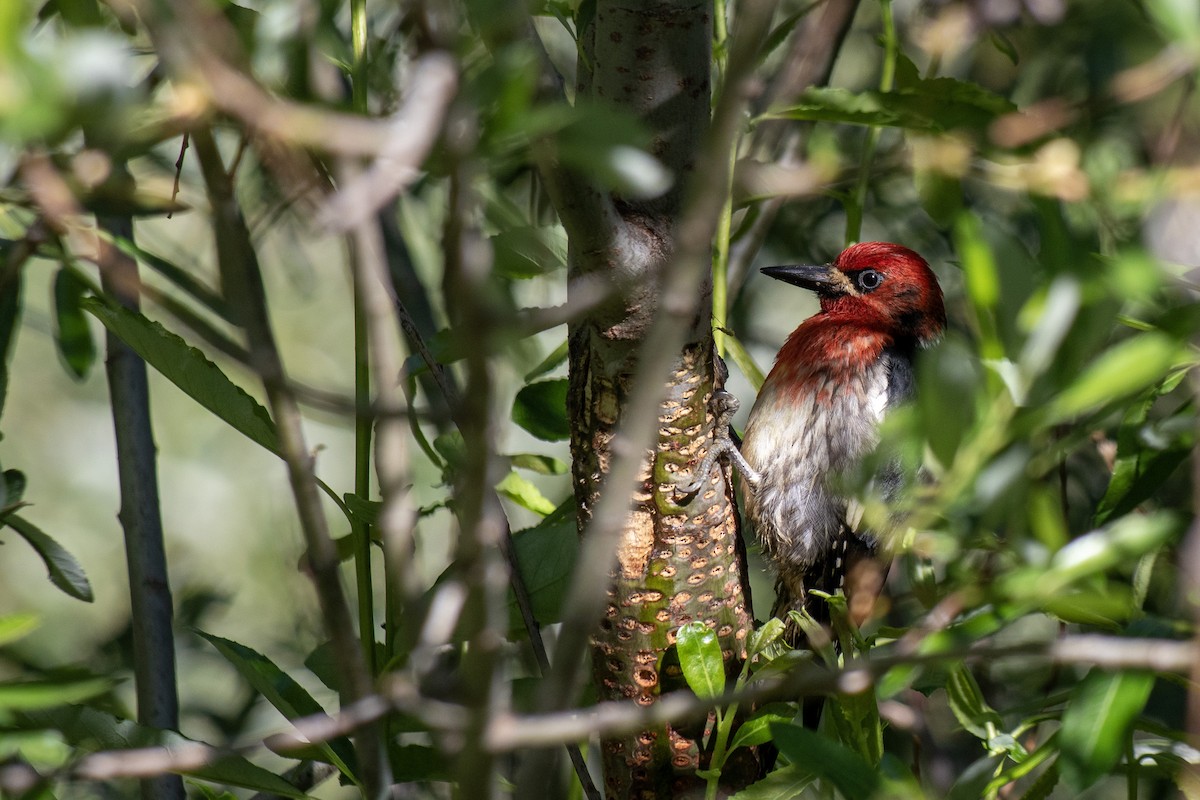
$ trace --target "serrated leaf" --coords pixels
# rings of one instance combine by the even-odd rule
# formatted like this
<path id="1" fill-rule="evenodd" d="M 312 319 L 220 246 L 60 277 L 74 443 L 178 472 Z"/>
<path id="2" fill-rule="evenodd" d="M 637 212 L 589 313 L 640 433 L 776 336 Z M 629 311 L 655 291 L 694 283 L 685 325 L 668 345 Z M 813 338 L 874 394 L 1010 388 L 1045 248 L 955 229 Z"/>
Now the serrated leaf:
<path id="1" fill-rule="evenodd" d="M 538 438 L 548 441 L 556 441 L 568 439 L 570 435 L 570 429 L 566 411 L 568 383 L 567 379 L 556 379 L 527 384 L 517 393 L 512 412 L 512 420 Z"/>
<path id="2" fill-rule="evenodd" d="M 83 307 L 98 318 L 110 331 L 128 345 L 151 366 L 198 403 L 250 439 L 273 453 L 278 453 L 276 428 L 266 409 L 244 390 L 233 382 L 199 350 L 187 344 L 183 339 L 142 315 L 123 308 L 108 305 L 96 298 L 85 298 Z"/>
<path id="3" fill-rule="evenodd" d="M 67 268 L 60 268 L 55 276 L 53 287 L 56 332 L 55 341 L 59 354 L 73 377 L 80 379 L 85 378 L 96 360 L 96 348 L 81 303 L 90 288 Z"/>
<path id="4" fill-rule="evenodd" d="M 827 781 L 837 788 L 847 800 L 867 800 L 880 788 L 881 782 L 879 774 L 869 763 L 856 753 L 833 740 L 796 725 L 776 724 L 771 725 L 774 743 L 793 765 Z"/>
<path id="5" fill-rule="evenodd" d="M 511 471 L 494 487 L 499 493 L 527 509 L 543 516 L 553 513 L 556 507 L 553 503 L 542 494 L 538 487 L 515 471 Z"/>
<path id="6" fill-rule="evenodd" d="M 254 650 L 238 643 L 196 629 L 197 634 L 211 643 L 245 680 L 289 721 L 309 716 L 325 714 L 324 708 L 297 682 L 266 657 Z M 349 777 L 357 782 L 353 749 L 345 736 L 312 746 L 323 757 Z"/>
<path id="7" fill-rule="evenodd" d="M 1147 672 L 1124 671 L 1113 673 L 1093 667 L 1073 692 L 1064 712 L 1058 738 L 1062 753 L 1058 762 L 1064 782 L 1077 793 L 1092 785 L 1116 765 L 1125 747 L 1133 721 L 1144 707 L 1155 682 L 1154 674 Z"/>
<path id="8" fill-rule="evenodd" d="M 725 666 L 720 644 L 714 631 L 702 622 L 691 622 L 680 627 L 677 636 L 677 647 L 681 669 L 690 688 L 699 698 L 709 698 L 719 696 L 725 689 Z"/>
<path id="9" fill-rule="evenodd" d="M 83 569 L 79 563 L 69 552 L 36 526 L 14 512 L 3 517 L 3 524 L 11 528 L 24 538 L 41 558 L 47 567 L 49 579 L 58 588 L 70 596 L 86 602 L 92 602 L 94 598 L 90 584 Z"/>

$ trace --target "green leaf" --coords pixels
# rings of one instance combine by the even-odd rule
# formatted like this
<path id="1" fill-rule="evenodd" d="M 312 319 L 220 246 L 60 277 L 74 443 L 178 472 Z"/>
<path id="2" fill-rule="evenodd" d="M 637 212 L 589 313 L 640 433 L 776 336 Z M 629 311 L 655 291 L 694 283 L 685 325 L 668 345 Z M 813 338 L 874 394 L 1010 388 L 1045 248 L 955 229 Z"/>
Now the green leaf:
<path id="1" fill-rule="evenodd" d="M 542 625 L 560 621 L 562 601 L 570 584 L 576 560 L 578 548 L 574 500 L 568 500 L 535 527 L 514 533 L 513 543 L 515 554 L 530 597 L 535 617 Z M 523 628 L 514 598 L 510 603 L 510 616 L 514 630 Z"/>
<path id="2" fill-rule="evenodd" d="M 756 392 L 760 390 L 765 380 L 764 373 L 737 337 L 727 331 L 723 331 L 725 336 L 725 343 L 728 354 L 754 388 Z"/>
<path id="3" fill-rule="evenodd" d="M 366 525 L 373 525 L 377 524 L 382 506 L 382 501 L 369 500 L 352 493 L 344 493 L 343 499 L 352 516 L 359 522 Z"/>
<path id="4" fill-rule="evenodd" d="M 566 412 L 568 382 L 565 378 L 529 383 L 517 393 L 512 413 L 512 420 L 538 438 L 549 441 L 567 440 L 571 434 Z"/>
<path id="5" fill-rule="evenodd" d="M 1124 671 L 1112 673 L 1094 667 L 1075 689 L 1063 715 L 1059 738 L 1062 753 L 1058 762 L 1064 782 L 1077 793 L 1092 785 L 1114 767 L 1124 750 L 1134 720 L 1144 707 L 1154 684 L 1154 674 L 1147 672 Z"/>
<path id="6" fill-rule="evenodd" d="M 538 454 L 517 454 L 509 457 L 514 468 L 526 469 L 539 474 L 548 475 L 555 475 L 566 474 L 569 469 L 569 465 L 555 457 Z"/>
<path id="7" fill-rule="evenodd" d="M 7 390 L 10 357 L 16 337 L 22 304 L 22 270 L 17 270 L 15 274 L 8 278 L 6 283 L 0 287 L 0 412 L 3 411 Z M 7 263 L 10 243 L 0 240 L 0 263 Z"/>
<path id="8" fill-rule="evenodd" d="M 0 647 L 20 639 L 27 635 L 40 626 L 40 617 L 34 614 L 23 613 L 0 616 Z"/>
<path id="9" fill-rule="evenodd" d="M 743 722 L 734 735 L 729 747 L 731 751 L 739 747 L 760 745 L 770 741 L 772 735 L 770 727 L 771 723 L 791 723 L 796 716 L 796 708 L 794 704 L 778 702 L 768 704 L 756 710 L 754 714 Z"/>
<path id="10" fill-rule="evenodd" d="M 1111 347 L 1094 360 L 1051 404 L 1049 412 L 1051 419 L 1057 421 L 1073 416 L 1140 390 L 1164 377 L 1173 364 L 1184 356 L 1181 346 L 1174 339 L 1157 332 L 1143 332 Z"/>
<path id="11" fill-rule="evenodd" d="M 770 111 L 764 118 L 815 121 L 876 126 L 887 126 L 928 133 L 939 133 L 962 128 L 981 130 L 1001 115 L 1016 110 L 1016 106 L 1006 99 L 977 85 L 950 78 L 918 79 L 889 92 L 870 91 L 854 92 L 837 88 L 811 88 L 804 92 L 796 106 Z"/>
<path id="12" fill-rule="evenodd" d="M 196 629 L 197 634 L 208 641 L 232 664 L 248 683 L 287 719 L 292 720 L 309 716 L 325 714 L 324 708 L 298 683 L 263 655 L 246 646 Z M 323 757 L 357 783 L 353 748 L 346 737 L 339 738 L 312 746 Z"/>
<path id="13" fill-rule="evenodd" d="M 108 305 L 96 298 L 85 298 L 83 307 L 98 318 L 111 332 L 127 344 L 148 363 L 195 401 L 250 439 L 273 453 L 278 453 L 277 430 L 266 409 L 240 387 L 235 384 L 199 350 L 187 344 L 183 339 L 142 315 L 123 308 Z"/>
<path id="14" fill-rule="evenodd" d="M 112 685 L 112 681 L 107 678 L 91 678 L 82 680 L 44 680 L 17 682 L 0 682 L 0 710 L 11 711 L 25 711 L 74 704 L 96 696 L 108 690 Z"/>
<path id="15" fill-rule="evenodd" d="M 1146 392 L 1138 401 L 1131 404 L 1125 414 L 1117 435 L 1117 453 L 1109 484 L 1097 507 L 1094 523 L 1101 525 L 1113 518 L 1126 514 L 1151 497 L 1182 462 L 1191 450 L 1194 439 L 1190 405 L 1178 417 L 1182 423 L 1174 436 L 1165 436 L 1147 424 L 1150 410 L 1161 396 L 1173 390 L 1178 384 L 1176 380 L 1170 380 Z M 1156 447 L 1147 440 L 1151 433 L 1159 443 Z"/>
<path id="16" fill-rule="evenodd" d="M 1002 723 L 1001 717 L 983 698 L 982 691 L 974 677 L 965 664 L 960 662 L 949 672 L 946 688 L 950 708 L 964 729 L 985 742 L 993 737 Z"/>
<path id="17" fill-rule="evenodd" d="M 55 339 L 58 351 L 69 371 L 75 378 L 82 379 L 86 376 L 96 359 L 96 348 L 81 303 L 90 288 L 68 268 L 61 268 L 55 275 L 53 290 L 55 305 L 56 335 Z"/>
<path id="18" fill-rule="evenodd" d="M 11 528 L 24 538 L 42 559 L 47 568 L 50 581 L 63 592 L 74 598 L 88 602 L 92 602 L 94 598 L 90 584 L 82 567 L 72 555 L 48 535 L 16 513 L 10 513 L 3 518 L 3 524 Z"/>
<path id="19" fill-rule="evenodd" d="M 772 617 L 756 630 L 750 633 L 747 644 L 747 658 L 752 659 L 769 647 L 781 637 L 786 629 L 785 623 L 777 617 Z"/>
<path id="20" fill-rule="evenodd" d="M 567 360 L 569 353 L 569 342 L 565 339 L 537 365 L 523 376 L 526 382 L 531 382 L 553 371 Z"/>
<path id="21" fill-rule="evenodd" d="M 729 800 L 794 800 L 802 796 L 803 791 L 816 780 L 812 771 L 790 764 L 773 771 L 764 778 L 733 795 Z"/>
<path id="22" fill-rule="evenodd" d="M 692 691 L 700 698 L 709 698 L 719 696 L 725 689 L 725 666 L 720 644 L 714 631 L 701 621 L 686 624 L 680 627 L 677 636 L 677 646 L 680 664 L 685 678 Z"/>
<path id="23" fill-rule="evenodd" d="M 821 736 L 814 732 L 795 725 L 771 724 L 774 743 L 792 764 L 831 783 L 848 800 L 867 800 L 880 788 L 881 782 L 878 772 L 858 754 L 831 739 Z"/>
<path id="24" fill-rule="evenodd" d="M 567 234 L 561 225 L 535 227 L 515 227 L 504 230 L 491 238 L 496 273 L 514 279 L 527 279 L 566 267 L 567 249 Z"/>
<path id="25" fill-rule="evenodd" d="M 515 471 L 511 471 L 494 487 L 499 493 L 527 509 L 543 516 L 554 513 L 556 506 L 542 494 L 538 487 Z"/>
<path id="26" fill-rule="evenodd" d="M 21 471 L 14 469 L 9 469 L 0 474 L 0 522 L 4 519 L 7 514 L 25 505 L 21 502 L 27 484 L 25 476 Z"/>

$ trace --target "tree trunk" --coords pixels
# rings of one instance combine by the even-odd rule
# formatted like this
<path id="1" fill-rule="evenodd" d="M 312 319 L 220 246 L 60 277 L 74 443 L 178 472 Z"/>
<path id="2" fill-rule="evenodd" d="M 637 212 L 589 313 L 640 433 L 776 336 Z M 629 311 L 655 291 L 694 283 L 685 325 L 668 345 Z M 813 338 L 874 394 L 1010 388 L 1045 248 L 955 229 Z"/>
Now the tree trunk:
<path id="1" fill-rule="evenodd" d="M 620 299 L 573 326 L 570 333 L 570 396 L 573 474 L 581 531 L 586 531 L 614 454 L 613 445 L 639 365 L 638 355 L 657 312 L 661 274 L 673 257 L 683 194 L 710 117 L 712 6 L 708 1 L 657 2 L 634 8 L 599 0 L 591 23 L 583 29 L 577 98 L 615 105 L 638 116 L 652 130 L 652 153 L 676 175 L 675 187 L 662 197 L 642 202 L 581 193 L 563 215 L 571 237 L 570 278 L 601 275 L 624 289 Z M 684 346 L 674 359 L 665 398 L 658 410 L 657 441 L 646 452 L 619 545 L 606 611 L 592 644 L 593 672 L 601 699 L 633 698 L 650 705 L 661 693 L 685 686 L 672 645 L 679 625 L 702 620 L 717 632 L 731 671 L 744 653 L 744 640 L 752 624 L 738 522 L 727 469 L 715 470 L 695 497 L 685 497 L 676 484 L 687 484 L 710 444 L 713 418 L 707 407 L 717 380 L 709 318 L 711 279 L 696 284 L 695 313 Z M 666 726 L 603 742 L 603 762 L 608 797 L 675 797 L 702 784 L 694 770 L 707 764 L 700 742 L 705 726 Z M 747 783 L 754 770 L 728 765 L 725 774 L 734 785 Z"/>

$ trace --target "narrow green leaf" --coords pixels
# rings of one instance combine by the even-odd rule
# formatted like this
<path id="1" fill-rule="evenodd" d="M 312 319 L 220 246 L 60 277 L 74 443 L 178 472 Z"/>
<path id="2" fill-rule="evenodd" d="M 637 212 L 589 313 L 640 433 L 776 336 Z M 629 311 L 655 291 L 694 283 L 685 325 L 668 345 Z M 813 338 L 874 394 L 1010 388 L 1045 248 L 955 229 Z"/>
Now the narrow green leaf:
<path id="1" fill-rule="evenodd" d="M 724 331 L 727 352 L 731 358 L 754 388 L 756 392 L 760 390 L 765 380 L 765 375 L 749 353 L 739 339 L 728 331 Z"/>
<path id="2" fill-rule="evenodd" d="M 1064 712 L 1059 737 L 1062 754 L 1058 762 L 1064 782 L 1077 793 L 1092 785 L 1115 766 L 1125 748 L 1133 721 L 1145 706 L 1155 679 L 1153 673 L 1128 671 L 1112 673 L 1093 667 L 1073 692 Z"/>
<path id="3" fill-rule="evenodd" d="M 197 634 L 208 641 L 232 664 L 248 683 L 288 720 L 325 713 L 324 708 L 298 683 L 263 655 L 246 646 L 196 629 Z M 353 750 L 348 739 L 340 738 L 314 746 L 328 761 L 357 782 Z"/>
<path id="4" fill-rule="evenodd" d="M 856 753 L 833 740 L 796 725 L 776 724 L 771 725 L 774 743 L 792 764 L 830 782 L 849 800 L 867 800 L 880 788 L 881 782 L 879 774 L 869 763 Z"/>
<path id="5" fill-rule="evenodd" d="M 549 441 L 567 440 L 570 435 L 570 427 L 567 419 L 566 408 L 568 381 L 564 379 L 556 379 L 527 384 L 517 393 L 512 413 L 512 420 L 538 438 Z"/>
<path id="6" fill-rule="evenodd" d="M 1060 420 L 1078 414 L 1140 390 L 1164 377 L 1173 364 L 1184 355 L 1179 343 L 1167 336 L 1157 332 L 1144 332 L 1136 335 L 1109 348 L 1090 364 L 1051 404 L 1050 415 L 1053 420 Z"/>
<path id="7" fill-rule="evenodd" d="M 90 678 L 92 679 L 63 681 L 57 680 L 45 680 L 18 682 L 0 682 L 0 710 L 17 711 L 40 709 L 77 703 L 96 696 L 108 690 L 113 683 L 107 678 Z"/>
<path id="8" fill-rule="evenodd" d="M 36 614 L 20 613 L 0 617 L 0 647 L 20 639 L 27 635 L 40 626 L 40 619 Z"/>
<path id="9" fill-rule="evenodd" d="M 752 659 L 778 640 L 786 630 L 786 626 L 782 620 L 776 617 L 772 617 L 756 630 L 752 631 L 748 638 L 747 649 L 747 658 Z"/>
<path id="10" fill-rule="evenodd" d="M 10 513 L 3 518 L 3 524 L 11 528 L 24 538 L 42 559 L 47 568 L 50 581 L 63 592 L 74 598 L 88 602 L 92 602 L 94 598 L 90 584 L 82 567 L 72 555 L 48 535 L 16 513 Z"/>
<path id="11" fill-rule="evenodd" d="M 343 493 L 343 500 L 355 519 L 366 525 L 373 525 L 377 524 L 382 505 L 382 501 L 369 500 L 352 493 Z"/>
<path id="12" fill-rule="evenodd" d="M 526 382 L 530 382 L 551 372 L 567 361 L 569 353 L 569 342 L 565 339 L 537 365 L 523 376 Z"/>
<path id="13" fill-rule="evenodd" d="M 0 413 L 4 410 L 8 380 L 10 357 L 16 337 L 22 304 L 22 270 L 17 270 L 15 274 L 9 278 L 7 284 L 0 288 Z M 0 263 L 6 263 L 10 243 L 0 240 Z"/>
<path id="14" fill-rule="evenodd" d="M 536 473 L 546 475 L 557 475 L 566 474 L 569 469 L 569 465 L 559 459 L 546 455 L 525 453 L 509 456 L 513 467 L 529 470 Z"/>
<path id="15" fill-rule="evenodd" d="M 965 664 L 960 662 L 949 672 L 946 688 L 950 708 L 962 727 L 986 743 L 995 734 L 1002 721 L 999 715 L 983 698 L 982 691 L 974 677 Z"/>
<path id="16" fill-rule="evenodd" d="M 681 668 L 688 685 L 698 697 L 705 698 L 717 697 L 725 690 L 725 666 L 720 645 L 715 632 L 702 622 L 691 622 L 680 627 L 677 636 L 677 646 Z"/>
<path id="17" fill-rule="evenodd" d="M 556 507 L 554 503 L 545 497 L 536 485 L 515 471 L 511 471 L 494 487 L 499 493 L 527 509 L 543 516 L 553 513 Z"/>
<path id="18" fill-rule="evenodd" d="M 199 350 L 187 344 L 183 339 L 142 315 L 120 307 L 110 306 L 95 298 L 86 298 L 82 305 L 148 363 L 195 401 L 256 443 L 274 453 L 278 452 L 276 429 L 266 409 L 227 376 Z"/>
<path id="19" fill-rule="evenodd" d="M 56 333 L 55 340 L 59 354 L 73 377 L 80 379 L 85 378 L 96 360 L 96 347 L 81 304 L 90 287 L 68 269 L 60 268 L 55 276 L 53 288 L 55 311 Z"/>

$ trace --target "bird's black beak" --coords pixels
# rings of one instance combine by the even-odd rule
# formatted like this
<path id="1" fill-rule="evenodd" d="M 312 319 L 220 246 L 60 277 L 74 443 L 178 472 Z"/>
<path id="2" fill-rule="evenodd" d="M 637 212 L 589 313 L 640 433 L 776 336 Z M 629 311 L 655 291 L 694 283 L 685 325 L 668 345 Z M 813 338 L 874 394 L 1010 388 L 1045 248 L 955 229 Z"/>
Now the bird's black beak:
<path id="1" fill-rule="evenodd" d="M 771 277 L 812 291 L 820 295 L 835 295 L 844 293 L 845 276 L 832 265 L 785 265 L 762 268 L 762 273 Z"/>

